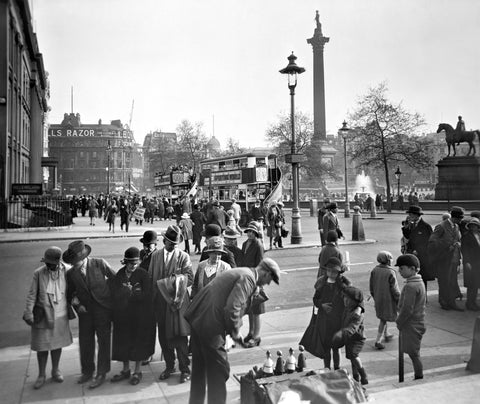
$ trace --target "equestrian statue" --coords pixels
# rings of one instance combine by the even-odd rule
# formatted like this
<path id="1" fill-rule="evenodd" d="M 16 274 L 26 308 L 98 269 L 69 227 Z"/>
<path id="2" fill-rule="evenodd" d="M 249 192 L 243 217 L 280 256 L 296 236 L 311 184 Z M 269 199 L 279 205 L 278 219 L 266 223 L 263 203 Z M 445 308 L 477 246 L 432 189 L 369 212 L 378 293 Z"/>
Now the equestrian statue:
<path id="1" fill-rule="evenodd" d="M 438 127 L 437 132 L 438 133 L 445 131 L 447 145 L 448 147 L 448 152 L 447 157 L 450 156 L 450 148 L 452 145 L 453 151 L 453 156 L 457 155 L 456 154 L 456 145 L 458 145 L 462 142 L 467 142 L 469 145 L 469 152 L 465 155 L 469 156 L 473 148 L 473 157 L 476 153 L 476 148 L 473 142 L 476 134 L 480 140 L 480 130 L 468 131 L 464 130 L 464 123 L 462 126 L 461 123 L 463 122 L 459 116 L 459 123 L 455 129 L 451 125 L 447 123 L 440 123 Z"/>

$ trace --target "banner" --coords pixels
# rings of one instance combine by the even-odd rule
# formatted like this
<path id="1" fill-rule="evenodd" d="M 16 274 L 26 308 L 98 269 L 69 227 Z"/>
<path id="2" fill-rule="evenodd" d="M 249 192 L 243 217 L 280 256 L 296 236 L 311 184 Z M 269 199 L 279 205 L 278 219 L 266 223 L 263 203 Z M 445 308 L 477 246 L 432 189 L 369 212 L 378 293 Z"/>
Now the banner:
<path id="1" fill-rule="evenodd" d="M 141 207 L 138 207 L 134 212 L 132 217 L 133 217 L 134 221 L 135 220 L 143 221 L 144 220 L 145 208 Z"/>

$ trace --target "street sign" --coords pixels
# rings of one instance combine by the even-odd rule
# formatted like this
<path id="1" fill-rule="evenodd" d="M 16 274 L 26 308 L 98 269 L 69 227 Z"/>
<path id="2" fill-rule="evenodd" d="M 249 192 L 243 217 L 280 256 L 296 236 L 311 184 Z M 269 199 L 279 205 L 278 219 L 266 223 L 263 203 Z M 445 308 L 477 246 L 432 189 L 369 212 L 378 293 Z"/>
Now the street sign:
<path id="1" fill-rule="evenodd" d="M 301 163 L 307 160 L 304 154 L 300 153 L 296 153 L 296 154 L 291 153 L 285 155 L 285 162 L 290 164 L 293 163 Z"/>
<path id="2" fill-rule="evenodd" d="M 13 183 L 12 186 L 12 195 L 42 195 L 43 191 L 42 183 Z"/>

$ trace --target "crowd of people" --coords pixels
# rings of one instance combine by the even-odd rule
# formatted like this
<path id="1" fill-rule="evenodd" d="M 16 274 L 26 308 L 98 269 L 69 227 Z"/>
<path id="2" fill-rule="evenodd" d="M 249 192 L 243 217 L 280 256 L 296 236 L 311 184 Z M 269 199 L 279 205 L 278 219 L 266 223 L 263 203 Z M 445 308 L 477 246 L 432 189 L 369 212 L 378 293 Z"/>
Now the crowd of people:
<path id="1" fill-rule="evenodd" d="M 276 262 L 264 256 L 265 248 L 263 225 L 267 228 L 270 248 L 282 248 L 282 234 L 285 224 L 282 202 L 274 202 L 263 208 L 259 200 L 251 206 L 247 227 L 240 228 L 241 209 L 233 198 L 229 209 L 224 209 L 215 199 L 202 204 L 188 197 L 176 224 L 170 224 L 161 235 L 162 247 L 157 246 L 161 237 L 153 230 L 145 231 L 137 246 L 126 249 L 119 269 L 115 270 L 105 259 L 91 257 L 92 247 L 81 240 L 72 241 L 63 253 L 57 246 L 45 250 L 42 267 L 35 270 L 23 318 L 31 328 L 31 347 L 37 354 L 39 373 L 33 388 L 40 389 L 45 382 L 48 353 L 52 362 L 51 379 L 60 383 L 64 380 L 59 365 L 62 349 L 73 342 L 68 320 L 78 317 L 81 375 L 78 382 L 95 389 L 105 382 L 112 360 L 122 362 L 122 370 L 111 378 L 112 382 L 126 381 L 135 386 L 142 381 L 142 365 L 151 361 L 158 338 L 166 368 L 159 375 L 160 380 L 170 379 L 178 362 L 180 384 L 191 380 L 190 403 L 203 403 L 207 395 L 209 402 L 226 402 L 226 384 L 230 371 L 227 355 L 228 347 L 237 344 L 249 349 L 261 344 L 261 318 L 268 297 L 264 287 L 272 281 L 279 284 L 280 268 Z M 423 211 L 418 205 L 408 207 L 401 229 L 401 255 L 395 260 L 389 251 L 380 251 L 377 256 L 377 265 L 371 270 L 369 288 L 379 323 L 374 348 L 381 350 L 394 336 L 388 329 L 388 322 L 395 322 L 402 342 L 402 349 L 412 360 L 415 380 L 423 378 L 423 368 L 420 353 L 421 342 L 425 329 L 426 292 L 429 281 L 438 280 L 441 309 L 463 311 L 458 302 L 462 297 L 456 276 L 461 262 L 467 289 L 466 310 L 480 311 L 476 301 L 480 278 L 480 212 L 473 212 L 467 219 L 462 208 L 454 206 L 434 229 L 422 219 Z M 340 368 L 340 348 L 344 347 L 345 356 L 351 363 L 353 378 L 363 385 L 368 384 L 368 376 L 360 358 L 365 339 L 363 324 L 365 313 L 364 293 L 348 279 L 345 258 L 337 241 L 344 236 L 337 219 L 337 204 L 326 199 L 318 214 L 318 226 L 322 243 L 312 301 L 316 308 L 325 369 Z M 102 212 L 107 218 L 112 209 L 125 202 L 111 200 Z M 244 338 L 240 332 L 245 314 L 249 317 L 249 331 Z M 190 256 L 193 252 L 201 256 L 198 265 L 194 270 Z M 394 265 L 406 283 L 400 291 Z M 247 240 L 238 246 L 237 241 L 243 231 L 247 236 Z M 189 239 L 195 250 L 190 252 Z"/>
<path id="2" fill-rule="evenodd" d="M 180 373 L 179 383 L 184 383 L 192 378 L 192 402 L 202 402 L 207 383 L 209 400 L 224 402 L 226 398 L 225 383 L 230 373 L 226 353 L 230 342 L 249 348 L 260 345 L 260 315 L 266 311 L 264 303 L 268 298 L 263 287 L 272 281 L 279 282 L 280 271 L 277 262 L 264 257 L 263 224 L 278 229 L 284 221 L 281 206 L 275 209 L 275 220 L 268 224 L 259 203 L 254 204 L 250 213 L 251 220 L 245 229 L 240 228 L 241 209 L 233 198 L 227 211 L 214 199 L 202 206 L 190 198 L 186 198 L 192 205 L 184 203 L 176 224 L 171 224 L 161 235 L 163 248 L 156 248 L 160 236 L 153 230 L 146 230 L 140 240 L 141 248 L 132 246 L 125 251 L 120 268 L 114 269 L 105 259 L 91 257 L 92 247 L 81 240 L 73 241 L 63 253 L 58 247 L 51 247 L 45 251 L 44 264 L 35 271 L 24 314 L 24 321 L 32 327 L 32 350 L 37 352 L 39 374 L 33 388 L 40 389 L 46 381 L 46 366 L 49 351 L 52 358 L 52 379 L 58 382 L 64 381 L 59 365 L 62 348 L 73 343 L 68 321 L 78 316 L 81 375 L 77 383 L 89 383 L 89 389 L 97 388 L 105 382 L 112 360 L 122 362 L 122 370 L 111 378 L 112 383 L 127 381 L 134 386 L 142 381 L 141 365 L 148 364 L 154 353 L 157 335 L 166 367 L 159 376 L 159 380 L 167 380 L 176 371 L 175 366 L 177 360 Z M 95 226 L 95 217 L 103 215 L 113 233 L 116 215 L 130 202 L 127 198 L 107 198 L 100 209 L 98 200 L 90 196 L 88 200 L 88 211 L 95 209 L 90 224 Z M 194 252 L 202 255 L 195 272 L 190 257 L 189 240 L 193 240 Z M 243 315 L 249 315 L 250 332 L 244 338 L 240 333 Z M 214 304 L 226 309 L 224 317 L 214 318 L 211 311 Z M 241 245 L 236 245 L 243 231 L 248 239 Z M 203 332 L 203 326 L 213 323 L 208 333 Z M 204 236 L 206 246 L 201 250 L 201 241 Z M 275 242 L 281 244 L 274 229 Z M 217 288 L 223 293 L 208 293 Z M 40 319 L 37 314 L 38 310 L 44 314 Z"/>

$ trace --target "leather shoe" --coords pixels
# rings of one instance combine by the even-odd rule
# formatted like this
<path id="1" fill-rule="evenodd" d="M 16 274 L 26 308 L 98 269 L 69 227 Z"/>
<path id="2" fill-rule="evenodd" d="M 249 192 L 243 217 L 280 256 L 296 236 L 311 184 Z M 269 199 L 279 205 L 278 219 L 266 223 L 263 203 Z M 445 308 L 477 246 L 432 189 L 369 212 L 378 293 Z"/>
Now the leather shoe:
<path id="1" fill-rule="evenodd" d="M 34 389 L 39 389 L 45 384 L 46 378 L 45 376 L 39 376 L 34 384 Z"/>
<path id="2" fill-rule="evenodd" d="M 375 344 L 375 348 L 378 350 L 382 350 L 385 349 L 385 345 L 380 342 L 376 342 Z"/>
<path id="3" fill-rule="evenodd" d="M 83 384 L 89 381 L 92 377 L 92 375 L 90 374 L 83 374 L 78 378 L 77 383 L 79 384 Z"/>
<path id="4" fill-rule="evenodd" d="M 182 372 L 180 376 L 180 383 L 184 383 L 189 380 L 190 380 L 190 373 L 184 372 Z"/>
<path id="5" fill-rule="evenodd" d="M 169 378 L 171 374 L 175 372 L 175 368 L 171 369 L 166 368 L 161 374 L 160 373 L 159 380 L 165 380 Z"/>
<path id="6" fill-rule="evenodd" d="M 131 373 L 129 369 L 127 371 L 123 370 L 118 374 L 113 376 L 111 380 L 112 383 L 120 382 L 120 381 L 129 379 Z"/>
<path id="7" fill-rule="evenodd" d="M 58 383 L 62 383 L 64 380 L 64 378 L 62 374 L 59 370 L 55 371 L 52 371 L 52 380 L 53 380 Z"/>
<path id="8" fill-rule="evenodd" d="M 98 387 L 103 384 L 106 378 L 105 374 L 100 374 L 102 375 L 97 375 L 89 386 L 89 389 L 94 389 Z"/>

